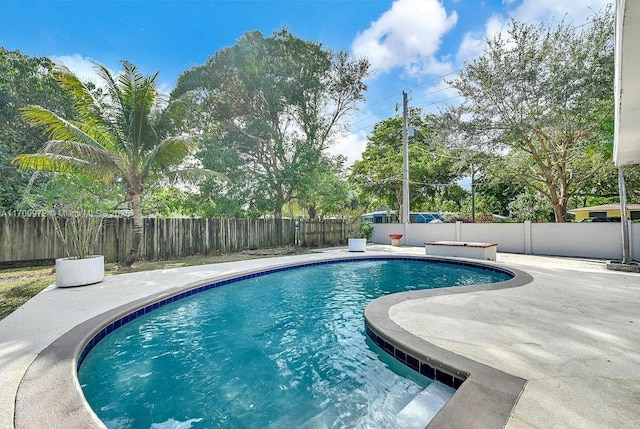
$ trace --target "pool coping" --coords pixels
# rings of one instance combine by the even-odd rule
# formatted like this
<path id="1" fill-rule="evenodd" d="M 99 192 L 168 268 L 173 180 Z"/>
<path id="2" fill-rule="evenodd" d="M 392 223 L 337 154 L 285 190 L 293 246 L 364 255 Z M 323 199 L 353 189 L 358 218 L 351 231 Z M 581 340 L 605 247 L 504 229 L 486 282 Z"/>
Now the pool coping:
<path id="1" fill-rule="evenodd" d="M 105 428 L 104 424 L 100 421 L 86 401 L 77 378 L 77 367 L 81 354 L 91 339 L 113 321 L 159 301 L 207 285 L 254 274 L 318 264 L 367 259 L 421 259 L 475 265 L 513 272 L 516 276 L 510 280 L 494 284 L 466 286 L 410 292 L 388 295 L 372 301 L 365 311 L 366 324 L 378 335 L 442 367 L 469 375 L 456 394 L 427 427 L 472 427 L 467 424 L 460 426 L 453 425 L 466 415 L 478 422 L 478 414 L 470 415 L 468 400 L 473 403 L 482 402 L 485 408 L 479 410 L 490 416 L 486 421 L 498 421 L 495 416 L 504 416 L 505 408 L 509 409 L 507 418 L 526 382 L 522 379 L 506 374 L 435 346 L 408 333 L 392 322 L 388 315 L 388 308 L 398 302 L 421 297 L 485 290 L 501 289 L 523 285 L 531 281 L 532 277 L 522 271 L 473 260 L 424 256 L 381 255 L 361 254 L 344 256 L 339 258 L 329 256 L 311 261 L 299 261 L 274 264 L 224 275 L 216 275 L 161 292 L 137 299 L 97 315 L 77 325 L 56 339 L 40 353 L 28 367 L 18 386 L 15 403 L 14 424 L 16 428 L 40 427 L 44 421 L 58 427 Z M 481 402 L 478 395 L 488 395 L 494 399 L 487 405 L 483 396 Z M 504 426 L 505 419 L 500 426 L 481 426 L 486 428 Z"/>
<path id="2" fill-rule="evenodd" d="M 404 292 L 383 296 L 370 302 L 365 309 L 365 323 L 368 330 L 385 342 L 389 343 L 393 350 L 382 349 L 405 365 L 409 355 L 419 362 L 413 369 L 424 374 L 423 365 L 430 369 L 435 369 L 436 379 L 440 370 L 446 378 L 452 377 L 451 383 L 441 380 L 458 390 L 426 427 L 430 429 L 472 428 L 497 429 L 505 427 L 528 381 L 526 380 L 480 363 L 435 345 L 405 330 L 394 322 L 389 316 L 389 311 L 392 306 L 408 300 L 421 299 L 440 296 L 499 290 L 523 286 L 533 281 L 533 276 L 523 271 L 512 268 L 508 268 L 515 276 L 505 282 Z M 459 258 L 433 257 L 434 260 L 452 261 Z M 479 260 L 478 265 L 493 267 L 499 266 Z M 460 385 L 459 379 L 464 380 Z"/>

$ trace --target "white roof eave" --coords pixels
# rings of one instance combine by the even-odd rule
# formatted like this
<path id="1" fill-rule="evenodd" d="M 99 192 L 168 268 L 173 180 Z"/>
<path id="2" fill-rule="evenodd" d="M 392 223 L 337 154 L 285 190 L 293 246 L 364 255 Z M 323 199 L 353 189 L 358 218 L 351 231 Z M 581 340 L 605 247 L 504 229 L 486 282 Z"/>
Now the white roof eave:
<path id="1" fill-rule="evenodd" d="M 615 120 L 614 143 L 614 161 L 617 166 L 640 164 L 640 80 L 639 76 L 640 64 L 640 50 L 638 46 L 640 39 L 640 0 L 616 0 L 615 75 Z"/>

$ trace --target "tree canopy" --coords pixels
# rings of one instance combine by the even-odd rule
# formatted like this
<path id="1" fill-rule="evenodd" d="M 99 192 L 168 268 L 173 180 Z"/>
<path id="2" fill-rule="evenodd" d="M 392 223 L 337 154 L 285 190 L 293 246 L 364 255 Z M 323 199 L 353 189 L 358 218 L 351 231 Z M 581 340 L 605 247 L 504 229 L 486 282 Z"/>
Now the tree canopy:
<path id="1" fill-rule="evenodd" d="M 281 217 L 283 204 L 310 193 L 318 182 L 306 179 L 313 175 L 317 166 L 328 159 L 324 152 L 341 129 L 345 115 L 361 101 L 366 87 L 363 81 L 369 66 L 366 60 L 351 60 L 346 52 L 336 52 L 323 48 L 321 44 L 301 40 L 284 29 L 267 38 L 257 31 L 246 33 L 232 46 L 218 52 L 203 65 L 187 71 L 180 78 L 171 98 L 188 95 L 192 108 L 187 108 L 181 124 L 186 127 L 197 127 L 198 119 L 204 124 L 198 131 L 212 133 L 208 146 L 199 156 L 206 168 L 216 164 L 219 156 L 232 161 L 226 172 L 233 182 L 219 192 L 228 192 L 237 197 L 245 197 L 244 205 L 259 213 L 272 213 L 277 217 Z"/>
<path id="2" fill-rule="evenodd" d="M 37 151 L 42 145 L 44 140 L 40 132 L 32 127 L 21 115 L 20 108 L 30 104 L 37 104 L 68 118 L 73 118 L 72 99 L 63 89 L 53 75 L 54 63 L 47 58 L 35 58 L 24 55 L 17 51 L 8 51 L 0 46 L 0 210 L 14 210 L 19 208 L 20 200 L 32 175 L 28 172 L 17 170 L 10 162 L 16 154 Z"/>
<path id="3" fill-rule="evenodd" d="M 461 71 L 450 83 L 464 99 L 463 104 L 447 112 L 457 121 L 456 126 L 468 144 L 509 152 L 502 171 L 503 178 L 519 182 L 547 199 L 553 208 L 557 222 L 566 221 L 567 204 L 571 197 L 582 190 L 608 161 L 605 155 L 602 125 L 613 113 L 613 15 L 610 8 L 595 15 L 589 25 L 574 27 L 564 22 L 557 26 L 537 25 L 512 21 L 505 32 L 488 41 L 484 52 Z"/>
<path id="4" fill-rule="evenodd" d="M 283 209 L 312 217 L 342 213 L 346 206 L 356 209 L 355 188 L 363 211 L 380 207 L 400 208 L 402 199 L 402 119 L 394 116 L 375 125 L 361 160 L 355 163 L 348 181 L 355 186 L 350 190 L 345 182 L 344 158 L 330 156 L 326 149 L 343 135 L 349 114 L 364 99 L 369 63 L 296 37 L 284 28 L 267 38 L 257 31 L 244 34 L 235 44 L 216 53 L 206 63 L 182 73 L 168 103 L 159 103 L 154 76 L 143 76 L 131 63 L 123 62 L 123 73 L 114 76 L 104 67 L 97 68 L 103 83 L 98 86 L 83 82 L 45 58 L 32 58 L 0 48 L 0 204 L 4 210 L 44 205 L 58 189 L 65 189 L 65 178 L 42 174 L 32 187 L 38 191 L 22 203 L 18 202 L 32 175 L 13 166 L 75 174 L 71 184 L 86 181 L 86 177 L 99 178 L 115 189 L 125 188 L 124 198 L 134 207 L 137 228 L 141 228 L 142 209 L 166 215 L 197 215 L 211 217 L 282 216 Z M 485 51 L 449 82 L 464 102 L 435 116 L 410 109 L 410 122 L 416 133 L 410 140 L 410 203 L 413 210 L 448 210 L 467 215 L 472 213 L 530 216 L 525 205 L 535 205 L 535 216 L 542 220 L 545 211 L 553 210 L 556 221 L 565 221 L 568 207 L 617 201 L 617 174 L 611 159 L 613 127 L 613 13 L 610 7 L 594 15 L 590 23 L 576 27 L 564 21 L 557 25 L 514 22 L 486 43 Z M 187 155 L 196 150 L 194 134 L 202 144 L 195 153 L 192 172 L 218 171 L 226 177 L 203 174 L 196 188 L 170 189 L 167 173 L 175 173 Z M 639 201 L 640 166 L 625 167 L 630 201 Z M 464 176 L 472 176 L 472 194 L 454 184 Z M 27 155 L 40 149 L 44 141 L 40 127 L 49 138 L 40 154 Z"/>
<path id="5" fill-rule="evenodd" d="M 34 127 L 43 127 L 49 139 L 41 152 L 34 154 L 20 154 L 12 162 L 22 168 L 85 175 L 106 182 L 117 182 L 124 186 L 127 201 L 131 203 L 134 214 L 134 225 L 131 251 L 123 261 L 123 265 L 130 265 L 137 259 L 142 233 L 142 207 L 141 200 L 147 186 L 163 177 L 182 162 L 196 147 L 194 139 L 183 136 L 171 136 L 164 134 L 158 124 L 163 120 L 162 111 L 157 109 L 158 94 L 155 84 L 156 74 L 149 76 L 142 75 L 136 66 L 123 60 L 121 74 L 115 76 L 104 66 L 96 64 L 96 69 L 105 87 L 105 97 L 97 97 L 93 89 L 66 68 L 57 68 L 53 75 L 73 98 L 77 120 L 67 119 L 41 106 L 29 106 L 22 109 L 23 117 Z"/>
<path id="6" fill-rule="evenodd" d="M 362 156 L 362 160 L 354 162 L 351 179 L 365 199 L 372 194 L 377 197 L 377 205 L 384 205 L 399 210 L 402 204 L 403 162 L 402 117 L 394 117 L 381 121 L 375 125 Z M 409 181 L 410 205 L 415 207 L 426 202 L 427 198 L 432 198 L 458 178 L 460 171 L 456 166 L 457 154 L 451 151 L 438 140 L 433 121 L 428 116 L 423 118 L 419 110 L 410 110 L 409 120 L 414 129 L 414 137 L 410 138 L 409 151 Z"/>

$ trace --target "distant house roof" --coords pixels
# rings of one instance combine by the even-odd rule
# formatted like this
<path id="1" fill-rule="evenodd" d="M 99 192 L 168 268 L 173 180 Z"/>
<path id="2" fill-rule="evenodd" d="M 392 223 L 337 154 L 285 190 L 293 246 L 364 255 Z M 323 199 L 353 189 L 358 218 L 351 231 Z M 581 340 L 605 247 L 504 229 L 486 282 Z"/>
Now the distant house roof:
<path id="1" fill-rule="evenodd" d="M 395 215 L 396 213 L 396 211 L 390 210 L 392 211 L 379 210 L 381 211 L 376 211 L 364 214 L 361 216 L 379 215 L 383 214 L 385 215 L 392 214 L 390 215 Z"/>
<path id="2" fill-rule="evenodd" d="M 568 210 L 569 213 L 573 213 L 587 211 L 594 212 L 598 211 L 602 212 L 605 211 L 609 211 L 620 210 L 620 206 L 619 202 L 614 204 L 609 204 L 587 207 L 579 208 Z M 627 211 L 640 211 L 640 204 L 627 204 Z"/>

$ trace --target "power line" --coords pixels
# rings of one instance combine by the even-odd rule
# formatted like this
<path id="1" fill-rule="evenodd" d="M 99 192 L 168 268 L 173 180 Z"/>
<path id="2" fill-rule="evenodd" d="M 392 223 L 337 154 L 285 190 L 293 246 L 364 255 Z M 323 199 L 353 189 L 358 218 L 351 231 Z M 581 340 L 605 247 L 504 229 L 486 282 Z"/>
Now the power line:
<path id="1" fill-rule="evenodd" d="M 368 121 L 373 119 L 374 122 L 363 127 L 359 127 L 359 128 L 356 132 L 366 129 L 370 126 L 381 121 L 376 115 L 369 115 L 357 121 L 350 123 L 351 128 L 352 127 L 363 122 Z M 459 95 L 455 95 L 457 96 L 450 97 L 442 100 L 438 100 L 433 102 L 421 105 L 415 107 L 425 107 L 437 104 L 460 97 Z M 416 98 L 420 98 L 432 95 L 452 88 L 450 85 L 449 87 L 443 88 L 430 92 L 428 92 Z"/>
<path id="2" fill-rule="evenodd" d="M 355 130 L 351 130 L 352 133 L 359 133 L 357 132 L 368 130 L 369 127 L 374 125 L 381 121 L 381 120 L 374 116 L 368 116 L 359 121 L 352 124 L 353 125 L 370 120 L 374 121 L 363 126 L 359 127 Z M 412 107 L 422 108 L 431 106 L 462 97 L 459 95 L 454 96 L 439 100 L 420 105 L 414 106 Z"/>
<path id="3" fill-rule="evenodd" d="M 405 89 L 408 92 L 414 89 L 428 84 L 436 81 L 441 80 L 448 76 L 454 75 L 463 70 L 459 69 L 454 71 L 434 77 L 425 81 L 419 82 Z M 394 99 L 397 97 L 397 93 L 394 90 L 394 93 L 367 104 L 365 108 L 369 109 L 390 99 Z M 385 111 L 395 107 L 396 103 L 395 103 L 390 107 L 384 108 L 383 111 Z M 434 93 L 439 92 L 445 89 L 449 89 L 452 87 L 448 87 L 443 89 L 439 89 L 432 92 Z M 415 98 L 419 98 L 432 94 L 430 93 L 425 93 Z M 356 124 L 363 121 L 367 119 L 366 118 L 360 120 L 351 124 Z M 353 116 L 356 114 L 354 113 L 348 116 Z"/>
<path id="4" fill-rule="evenodd" d="M 448 86 L 431 92 L 429 93 L 424 93 L 421 95 L 416 96 L 411 98 L 412 101 L 417 99 L 420 98 L 425 97 L 429 95 L 435 94 L 440 92 L 448 90 L 453 88 L 452 86 Z"/>
<path id="5" fill-rule="evenodd" d="M 417 106 L 415 107 L 427 107 L 433 105 L 439 104 L 453 99 L 459 98 L 462 96 L 458 95 L 456 95 L 454 96 L 440 100 L 438 100 L 425 104 Z"/>

